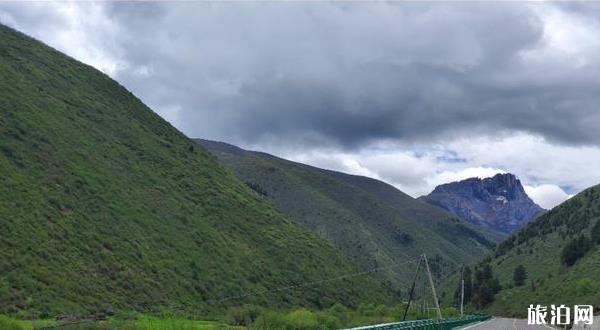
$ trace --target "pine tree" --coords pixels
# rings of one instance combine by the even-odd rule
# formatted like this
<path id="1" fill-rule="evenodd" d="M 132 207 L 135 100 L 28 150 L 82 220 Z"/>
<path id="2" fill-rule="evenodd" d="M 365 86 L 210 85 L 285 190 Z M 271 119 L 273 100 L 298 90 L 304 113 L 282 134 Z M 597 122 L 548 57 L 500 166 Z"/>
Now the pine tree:
<path id="1" fill-rule="evenodd" d="M 591 247 L 591 242 L 587 237 L 582 234 L 578 237 L 568 242 L 563 249 L 561 256 L 562 262 L 567 266 L 571 266 L 579 259 L 584 256 Z"/>
<path id="2" fill-rule="evenodd" d="M 473 301 L 478 308 L 483 308 L 485 307 L 494 301 L 494 295 L 501 290 L 501 286 L 499 280 L 494 277 L 492 269 L 490 265 L 486 263 L 481 266 L 481 268 L 476 268 L 475 273 L 475 278 L 473 286 Z"/>
<path id="3" fill-rule="evenodd" d="M 527 278 L 527 273 L 525 267 L 522 265 L 518 265 L 515 269 L 513 275 L 514 286 L 522 286 L 524 285 Z"/>
<path id="4" fill-rule="evenodd" d="M 465 304 L 471 301 L 472 297 L 472 272 L 469 266 L 465 267 L 463 278 L 464 278 L 464 300 Z"/>
<path id="5" fill-rule="evenodd" d="M 595 224 L 592 229 L 591 234 L 591 238 L 592 244 L 600 244 L 600 220 L 597 220 Z"/>

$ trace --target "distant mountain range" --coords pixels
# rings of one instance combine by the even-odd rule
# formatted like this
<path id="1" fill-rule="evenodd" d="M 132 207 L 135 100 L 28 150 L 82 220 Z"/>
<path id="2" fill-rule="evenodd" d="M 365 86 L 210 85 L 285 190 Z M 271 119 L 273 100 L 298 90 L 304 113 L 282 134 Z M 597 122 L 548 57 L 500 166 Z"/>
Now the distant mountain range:
<path id="1" fill-rule="evenodd" d="M 215 155 L 251 188 L 296 222 L 316 232 L 339 248 L 365 269 L 400 264 L 424 252 L 428 254 L 437 275 L 446 274 L 458 268 L 461 264 L 473 262 L 489 252 L 491 247 L 504 236 L 470 224 L 444 210 L 413 198 L 390 185 L 375 179 L 326 170 L 278 158 L 265 153 L 249 151 L 224 143 L 197 139 L 198 143 Z M 406 289 L 406 284 L 413 275 L 413 267 L 400 266 L 379 272 L 379 276 L 395 290 Z"/>
<path id="2" fill-rule="evenodd" d="M 543 213 L 543 209 L 533 202 L 526 193 L 520 181 L 512 174 L 498 174 L 490 178 L 471 178 L 438 186 L 428 195 L 418 198 L 428 203 L 445 209 L 460 217 L 474 224 L 506 233 L 510 233 L 522 227 L 531 220 Z"/>

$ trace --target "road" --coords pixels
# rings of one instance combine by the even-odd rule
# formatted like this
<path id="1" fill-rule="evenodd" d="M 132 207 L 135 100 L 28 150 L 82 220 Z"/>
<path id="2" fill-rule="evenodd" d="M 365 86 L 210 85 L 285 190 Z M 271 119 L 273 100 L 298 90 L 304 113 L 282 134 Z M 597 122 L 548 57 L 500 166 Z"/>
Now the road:
<path id="1" fill-rule="evenodd" d="M 490 320 L 472 325 L 468 325 L 459 329 L 464 330 L 528 330 L 540 330 L 557 329 L 546 325 L 528 325 L 527 320 L 521 319 L 499 318 L 492 318 Z"/>

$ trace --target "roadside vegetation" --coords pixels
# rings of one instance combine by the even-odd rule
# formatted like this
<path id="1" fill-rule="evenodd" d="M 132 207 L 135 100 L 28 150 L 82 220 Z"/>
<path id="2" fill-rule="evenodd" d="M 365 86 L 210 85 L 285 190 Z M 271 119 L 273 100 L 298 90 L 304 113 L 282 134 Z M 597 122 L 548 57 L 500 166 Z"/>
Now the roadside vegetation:
<path id="1" fill-rule="evenodd" d="M 174 315 L 161 315 L 153 316 L 141 314 L 122 314 L 96 321 L 76 321 L 71 325 L 63 326 L 59 329 L 78 330 L 187 330 L 248 329 L 265 330 L 270 329 L 287 330 L 321 330 L 400 321 L 405 309 L 405 305 L 399 304 L 392 306 L 373 304 L 364 304 L 355 309 L 349 308 L 340 304 L 335 304 L 329 308 L 321 310 L 314 310 L 303 308 L 284 310 L 278 310 L 266 309 L 252 305 L 230 308 L 227 313 L 217 320 L 209 321 L 200 321 Z M 60 322 L 51 320 L 20 320 L 0 315 L 0 330 L 32 330 L 60 324 Z M 408 320 L 431 318 L 431 313 L 426 313 L 411 308 L 407 316 Z M 458 312 L 453 308 L 444 308 L 441 313 L 446 317 L 457 316 Z"/>

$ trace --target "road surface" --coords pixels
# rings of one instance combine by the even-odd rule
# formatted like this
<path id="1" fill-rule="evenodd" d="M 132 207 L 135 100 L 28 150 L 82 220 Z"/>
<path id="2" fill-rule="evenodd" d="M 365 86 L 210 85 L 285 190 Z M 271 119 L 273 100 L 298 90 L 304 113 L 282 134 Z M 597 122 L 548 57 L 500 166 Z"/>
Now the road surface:
<path id="1" fill-rule="evenodd" d="M 572 330 L 600 330 L 600 316 L 594 316 L 593 323 L 592 325 L 577 325 L 572 328 Z"/>
<path id="2" fill-rule="evenodd" d="M 552 329 L 557 329 L 546 325 L 528 325 L 527 320 L 521 319 L 499 318 L 493 318 L 489 320 L 475 324 L 469 325 L 458 329 L 465 330 L 530 330 L 545 330 Z"/>

